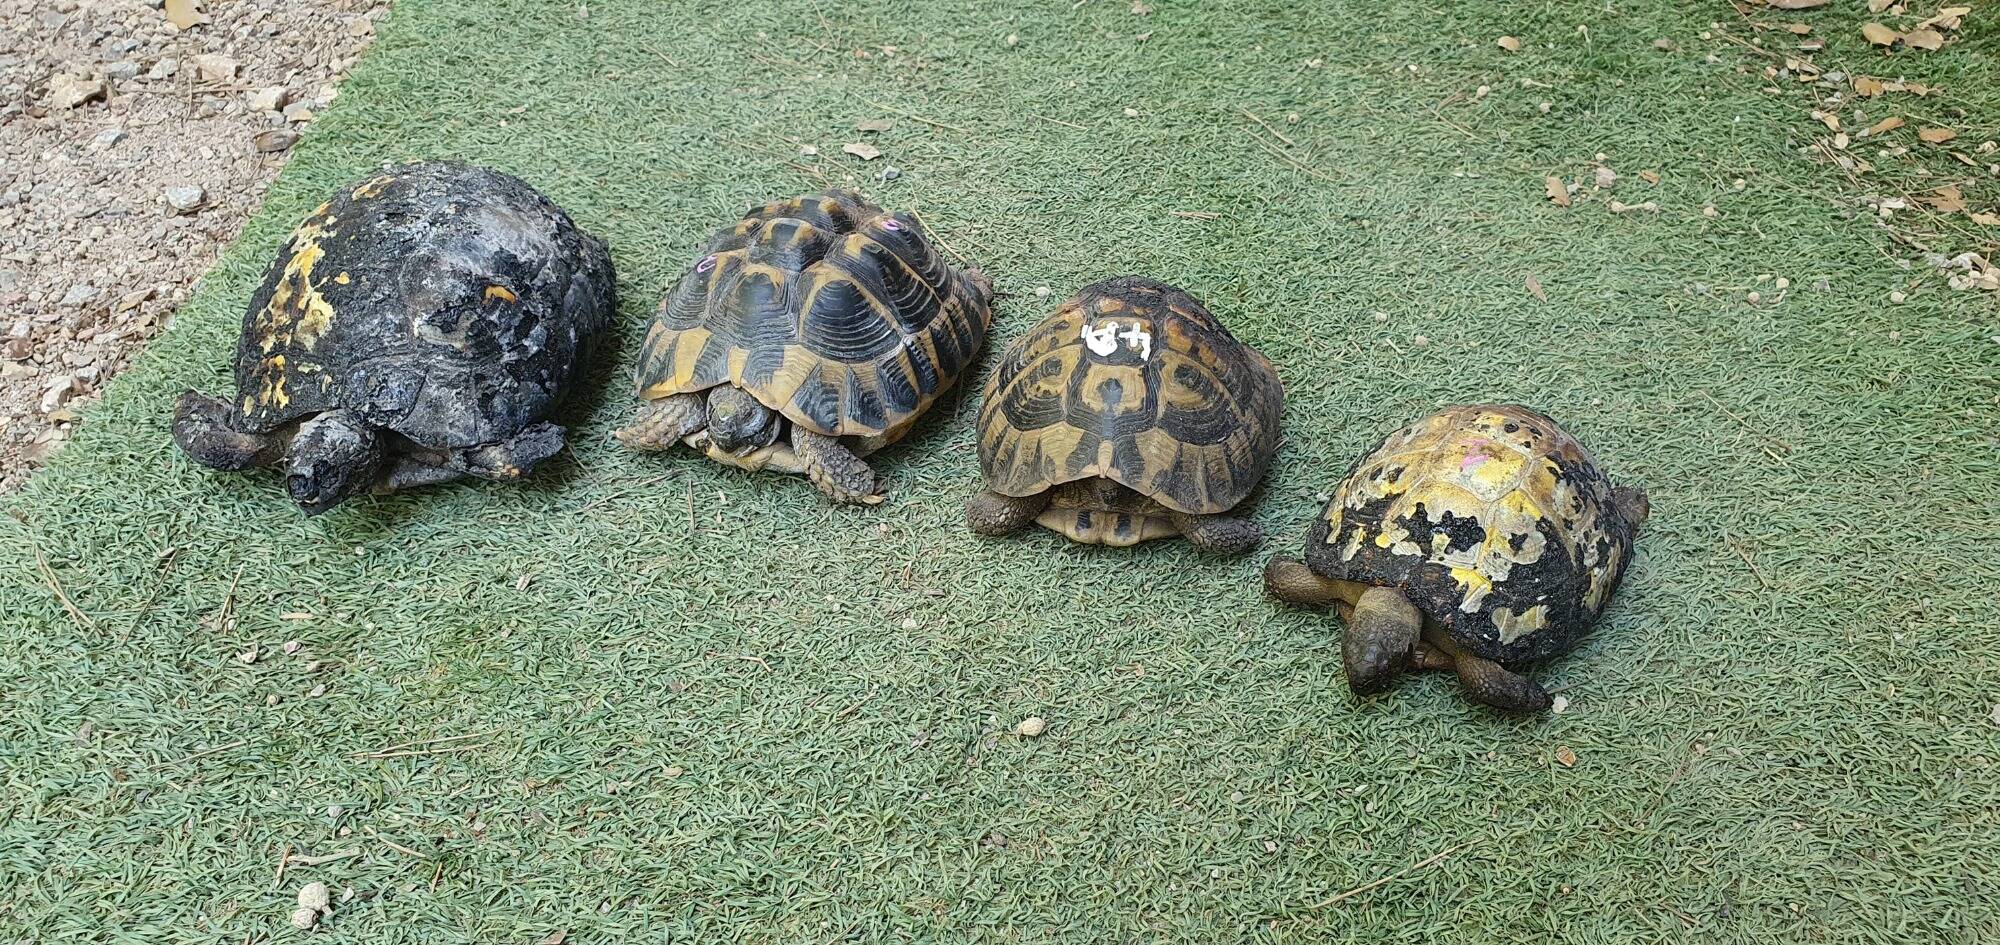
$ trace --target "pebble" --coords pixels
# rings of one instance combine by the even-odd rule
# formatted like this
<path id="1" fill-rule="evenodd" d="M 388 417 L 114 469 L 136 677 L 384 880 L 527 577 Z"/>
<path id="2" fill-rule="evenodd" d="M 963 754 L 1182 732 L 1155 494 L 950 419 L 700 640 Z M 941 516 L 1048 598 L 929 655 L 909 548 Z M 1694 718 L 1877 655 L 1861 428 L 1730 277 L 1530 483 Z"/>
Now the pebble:
<path id="1" fill-rule="evenodd" d="M 73 109 L 93 100 L 104 98 L 108 91 L 108 84 L 102 76 L 80 77 L 67 73 L 58 73 L 49 81 L 49 103 L 52 108 L 62 110 Z"/>
<path id="2" fill-rule="evenodd" d="M 1420 348 L 1427 347 L 1430 343 L 1430 339 L 1424 335 L 1416 335 L 1412 340 L 1413 345 Z"/>
<path id="3" fill-rule="evenodd" d="M 1048 298 L 1052 293 L 1051 287 L 1045 286 L 1038 286 L 1034 289 L 1034 293 L 1037 298 Z"/>
<path id="4" fill-rule="evenodd" d="M 1907 297 L 1905 292 L 1899 291 L 1892 291 L 1889 295 L 1889 300 L 1893 303 L 1899 304 L 1905 301 Z"/>
<path id="5" fill-rule="evenodd" d="M 317 913 L 327 911 L 330 907 L 330 890 L 324 882 L 313 882 L 301 887 L 297 893 L 297 904 L 302 909 L 310 909 Z"/>
<path id="6" fill-rule="evenodd" d="M 68 288 L 58 304 L 64 307 L 79 307 L 97 297 L 101 290 L 85 283 L 77 283 Z"/>
<path id="7" fill-rule="evenodd" d="M 240 65 L 236 59 L 226 55 L 210 53 L 195 56 L 190 60 L 203 80 L 214 83 L 229 83 L 236 79 Z"/>
<path id="8" fill-rule="evenodd" d="M 260 112 L 271 112 L 280 111 L 289 101 L 289 91 L 281 86 L 276 86 L 254 90 L 247 94 L 246 98 L 249 109 Z"/>
<path id="9" fill-rule="evenodd" d="M 318 920 L 319 914 L 315 909 L 301 908 L 293 912 L 291 918 L 291 924 L 299 930 L 304 931 L 312 929 Z"/>
<path id="10" fill-rule="evenodd" d="M 140 73 L 139 63 L 129 60 L 122 60 L 107 65 L 104 70 L 106 79 L 118 81 L 129 81 L 137 78 Z"/>
<path id="11" fill-rule="evenodd" d="M 163 194 L 169 206 L 180 213 L 189 213 L 199 209 L 205 201 L 206 197 L 205 189 L 197 185 L 181 185 L 167 187 Z"/>
<path id="12" fill-rule="evenodd" d="M 1034 738 L 1040 736 L 1046 731 L 1048 723 L 1043 718 L 1036 716 L 1031 716 L 1022 720 L 1015 726 L 1014 731 L 1017 735 L 1028 738 Z"/>
<path id="13" fill-rule="evenodd" d="M 90 146 L 93 150 L 104 150 L 114 146 L 125 138 L 126 134 L 123 129 L 113 127 L 103 130 L 93 137 Z"/>

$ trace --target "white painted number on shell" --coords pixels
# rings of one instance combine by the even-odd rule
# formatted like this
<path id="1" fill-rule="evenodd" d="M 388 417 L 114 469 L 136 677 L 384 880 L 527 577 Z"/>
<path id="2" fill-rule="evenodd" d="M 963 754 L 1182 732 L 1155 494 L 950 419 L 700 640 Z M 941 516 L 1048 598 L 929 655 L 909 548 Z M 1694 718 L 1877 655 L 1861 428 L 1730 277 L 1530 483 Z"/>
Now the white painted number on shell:
<path id="1" fill-rule="evenodd" d="M 1117 350 L 1121 342 L 1128 347 L 1138 350 L 1143 361 L 1150 359 L 1152 335 L 1146 328 L 1143 322 L 1135 322 L 1121 333 L 1118 321 L 1106 321 L 1095 327 L 1085 324 L 1081 330 L 1081 338 L 1093 353 L 1100 356 L 1109 356 Z"/>

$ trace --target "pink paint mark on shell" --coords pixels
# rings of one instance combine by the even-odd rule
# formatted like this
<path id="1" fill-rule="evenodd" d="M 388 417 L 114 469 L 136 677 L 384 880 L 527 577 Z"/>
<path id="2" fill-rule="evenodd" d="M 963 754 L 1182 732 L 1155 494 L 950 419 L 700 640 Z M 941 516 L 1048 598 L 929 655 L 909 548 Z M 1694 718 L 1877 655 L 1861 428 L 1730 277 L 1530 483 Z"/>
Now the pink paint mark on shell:
<path id="1" fill-rule="evenodd" d="M 695 271 L 699 273 L 706 273 L 713 269 L 717 261 L 716 255 L 710 255 L 703 258 L 695 267 Z"/>
<path id="2" fill-rule="evenodd" d="M 899 221 L 892 218 L 887 218 L 882 221 L 882 225 L 884 229 L 892 231 L 898 231 L 903 228 Z"/>
<path id="3" fill-rule="evenodd" d="M 1475 451 L 1469 453 L 1461 459 L 1461 471 L 1468 471 L 1494 458 L 1482 449 L 1476 449 L 1486 445 L 1489 441 L 1482 439 L 1470 440 L 1470 445 L 1475 447 Z"/>

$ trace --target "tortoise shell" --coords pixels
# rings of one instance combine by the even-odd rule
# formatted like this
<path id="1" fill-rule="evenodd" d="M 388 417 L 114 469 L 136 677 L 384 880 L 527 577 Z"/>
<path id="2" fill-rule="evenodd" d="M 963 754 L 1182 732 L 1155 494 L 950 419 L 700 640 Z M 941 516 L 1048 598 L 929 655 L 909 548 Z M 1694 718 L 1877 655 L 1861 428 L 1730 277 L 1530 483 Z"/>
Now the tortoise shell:
<path id="1" fill-rule="evenodd" d="M 1277 446 L 1283 391 L 1275 370 L 1262 354 L 1235 339 L 1199 301 L 1177 287 L 1130 275 L 1089 285 L 1009 347 L 988 383 L 978 421 L 980 463 L 990 490 L 1021 498 L 1088 477 L 1104 477 L 1184 514 L 1214 514 L 1235 507 L 1256 488 Z"/>
<path id="2" fill-rule="evenodd" d="M 614 274 L 605 244 L 577 228 L 563 211 L 524 182 L 499 172 L 452 161 L 398 166 L 341 190 L 311 213 L 284 244 L 246 311 L 236 359 L 238 428 L 261 434 L 327 410 L 344 408 L 427 447 L 464 448 L 501 441 L 544 419 L 577 376 L 590 347 L 607 329 L 615 304 Z"/>
<path id="3" fill-rule="evenodd" d="M 896 436 L 946 391 L 976 356 L 991 321 L 992 282 L 975 270 L 958 270 L 945 261 L 914 216 L 886 211 L 852 192 L 835 190 L 751 208 L 742 220 L 717 232 L 661 305 L 649 329 L 635 376 L 641 399 L 655 399 L 731 383 L 796 424 L 827 436 Z"/>
<path id="4" fill-rule="evenodd" d="M 1469 405 L 1449 408 L 1390 435 L 1356 464 L 1315 523 L 1307 543 L 1307 564 L 1323 578 L 1400 588 L 1423 613 L 1478 655 L 1503 663 L 1536 661 L 1566 650 L 1581 637 L 1611 597 L 1626 570 L 1639 523 L 1628 519 L 1613 498 L 1613 487 L 1590 453 L 1547 416 L 1528 408 L 1509 405 Z"/>

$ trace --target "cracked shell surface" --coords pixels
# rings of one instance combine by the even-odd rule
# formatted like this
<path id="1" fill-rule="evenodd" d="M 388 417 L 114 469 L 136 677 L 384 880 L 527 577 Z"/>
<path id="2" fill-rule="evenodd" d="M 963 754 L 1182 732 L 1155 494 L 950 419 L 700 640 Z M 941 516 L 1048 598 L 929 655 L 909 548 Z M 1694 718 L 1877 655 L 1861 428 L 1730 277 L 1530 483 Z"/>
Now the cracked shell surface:
<path id="1" fill-rule="evenodd" d="M 616 303 L 612 267 L 605 244 L 577 228 L 562 210 L 523 181 L 499 172 L 453 161 L 401 165 L 342 188 L 303 221 L 282 248 L 246 311 L 236 365 L 240 427 L 263 433 L 322 411 L 344 408 L 427 447 L 461 448 L 501 441 L 546 418 L 582 371 L 583 361 L 607 329 Z"/>
<path id="2" fill-rule="evenodd" d="M 1316 574 L 1332 579 L 1401 588 L 1424 614 L 1477 654 L 1504 663 L 1538 661 L 1566 650 L 1582 636 L 1607 603 L 1627 570 L 1639 522 L 1628 520 L 1613 498 L 1613 486 L 1589 452 L 1543 413 L 1514 405 L 1468 405 L 1449 408 L 1393 433 L 1356 464 L 1316 520 L 1307 541 L 1306 560 Z"/>

